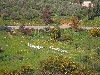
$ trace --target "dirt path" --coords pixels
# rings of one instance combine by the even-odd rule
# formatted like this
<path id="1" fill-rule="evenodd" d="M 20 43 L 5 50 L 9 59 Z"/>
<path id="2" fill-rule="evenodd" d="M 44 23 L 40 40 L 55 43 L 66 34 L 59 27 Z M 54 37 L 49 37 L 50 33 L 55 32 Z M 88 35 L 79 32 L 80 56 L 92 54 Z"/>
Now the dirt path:
<path id="1" fill-rule="evenodd" d="M 54 28 L 54 26 L 25 26 L 25 28 L 29 28 L 32 29 L 30 28 L 38 29 L 42 29 L 46 27 Z M 80 28 L 84 29 L 88 29 L 95 28 L 93 27 L 89 27 L 85 26 L 87 27 L 83 26 Z M 19 29 L 19 26 L 7 26 L 9 27 L 17 29 Z M 61 28 L 69 28 L 71 26 L 58 26 Z M 96 28 L 100 29 L 100 27 L 95 27 Z"/>

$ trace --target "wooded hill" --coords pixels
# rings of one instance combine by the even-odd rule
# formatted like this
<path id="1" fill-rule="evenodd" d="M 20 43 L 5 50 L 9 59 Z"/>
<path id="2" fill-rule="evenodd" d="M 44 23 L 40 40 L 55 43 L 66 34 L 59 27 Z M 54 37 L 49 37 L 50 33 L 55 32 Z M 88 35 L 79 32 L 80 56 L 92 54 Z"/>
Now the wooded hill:
<path id="1" fill-rule="evenodd" d="M 70 16 L 74 15 L 79 17 L 80 18 L 86 18 L 88 16 L 89 19 L 93 18 L 95 16 L 100 16 L 100 2 L 96 0 L 91 0 L 94 4 L 95 2 L 95 6 L 92 8 L 82 7 L 81 3 L 86 0 L 0 0 L 0 14 L 1 18 L 5 20 L 8 19 L 16 19 L 14 20 L 23 18 L 28 19 L 33 19 L 35 17 L 40 17 L 42 16 L 42 12 L 44 8 L 48 8 L 50 11 L 50 15 L 57 16 Z M 78 2 L 78 4 L 73 4 L 70 2 Z"/>

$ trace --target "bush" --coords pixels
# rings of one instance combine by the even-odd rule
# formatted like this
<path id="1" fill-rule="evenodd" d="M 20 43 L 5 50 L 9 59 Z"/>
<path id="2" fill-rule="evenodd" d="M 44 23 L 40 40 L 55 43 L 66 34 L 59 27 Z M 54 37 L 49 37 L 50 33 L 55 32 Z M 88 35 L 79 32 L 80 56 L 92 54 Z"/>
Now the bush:
<path id="1" fill-rule="evenodd" d="M 19 13 L 17 12 L 13 12 L 13 14 L 12 12 L 10 16 L 11 18 L 12 19 L 16 20 L 21 19 L 19 17 Z"/>
<path id="2" fill-rule="evenodd" d="M 31 35 L 31 29 L 27 28 L 25 30 L 25 34 L 27 35 Z"/>
<path id="3" fill-rule="evenodd" d="M 91 61 L 89 56 L 85 55 L 83 56 L 82 56 L 80 60 L 82 61 L 80 62 L 83 62 L 85 64 L 92 65 L 92 61 Z"/>
<path id="4" fill-rule="evenodd" d="M 50 12 L 48 8 L 45 8 L 43 11 L 43 19 L 45 24 L 47 25 L 51 23 L 52 23 L 51 17 L 50 16 Z"/>
<path id="5" fill-rule="evenodd" d="M 70 71 L 70 72 L 75 70 L 77 68 L 77 64 L 73 62 L 68 59 L 63 57 L 64 56 L 60 56 L 58 57 L 50 57 L 46 60 L 41 62 L 41 66 L 40 69 L 41 71 L 45 71 L 48 72 L 46 71 L 55 72 L 61 72 L 63 74 L 69 71 Z"/>
<path id="6" fill-rule="evenodd" d="M 100 64 L 96 63 L 94 64 L 93 65 L 95 70 L 99 72 L 100 74 Z"/>
<path id="7" fill-rule="evenodd" d="M 8 70 L 10 69 L 6 67 L 0 69 L 0 75 L 35 75 L 33 74 L 34 72 L 33 68 L 29 65 L 24 65 L 19 68 L 11 71 L 12 70 Z"/>
<path id="8" fill-rule="evenodd" d="M 59 39 L 59 41 L 71 42 L 72 42 L 72 37 L 68 34 L 63 34 Z"/>
<path id="9" fill-rule="evenodd" d="M 41 75 L 59 75 L 57 74 L 64 75 L 97 75 L 95 71 L 94 72 L 93 68 L 88 66 L 89 67 L 82 66 L 81 64 L 81 66 L 78 64 L 77 64 L 74 62 L 70 60 L 65 57 L 61 56 L 57 56 L 59 57 L 49 57 L 48 59 L 41 62 L 41 65 L 39 69 L 41 71 L 38 73 L 41 73 Z"/>
<path id="10" fill-rule="evenodd" d="M 90 29 L 89 32 L 90 36 L 96 37 L 100 36 L 100 29 L 94 28 Z"/>
<path id="11" fill-rule="evenodd" d="M 97 49 L 97 53 L 100 57 L 100 47 L 98 47 Z"/>
<path id="12" fill-rule="evenodd" d="M 50 35 L 50 37 L 56 40 L 56 39 L 60 38 L 61 34 L 60 28 L 59 27 L 55 27 L 53 28 L 52 28 L 49 35 Z"/>
<path id="13" fill-rule="evenodd" d="M 79 31 L 81 29 L 78 28 L 78 24 L 79 22 L 78 17 L 74 16 L 73 16 L 70 18 L 71 24 L 72 22 L 71 26 L 75 32 Z"/>
<path id="14" fill-rule="evenodd" d="M 24 24 L 19 27 L 19 31 L 23 34 L 25 33 L 25 25 Z"/>
<path id="15" fill-rule="evenodd" d="M 51 28 L 50 27 L 46 27 L 42 30 L 45 30 L 43 31 L 47 33 L 50 32 Z"/>

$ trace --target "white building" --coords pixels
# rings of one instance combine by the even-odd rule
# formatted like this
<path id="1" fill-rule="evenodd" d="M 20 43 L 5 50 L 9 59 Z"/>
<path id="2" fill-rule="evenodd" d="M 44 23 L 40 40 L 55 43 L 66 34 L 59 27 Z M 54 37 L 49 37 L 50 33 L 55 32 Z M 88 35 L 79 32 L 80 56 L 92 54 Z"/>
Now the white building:
<path id="1" fill-rule="evenodd" d="M 82 4 L 82 6 L 91 7 L 93 7 L 93 3 L 90 1 L 84 1 Z"/>

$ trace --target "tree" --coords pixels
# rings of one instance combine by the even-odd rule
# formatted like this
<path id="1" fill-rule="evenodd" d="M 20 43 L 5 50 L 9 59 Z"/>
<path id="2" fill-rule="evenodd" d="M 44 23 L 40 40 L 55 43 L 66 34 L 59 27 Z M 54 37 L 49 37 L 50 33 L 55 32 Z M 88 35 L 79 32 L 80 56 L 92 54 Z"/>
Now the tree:
<path id="1" fill-rule="evenodd" d="M 85 17 L 83 16 L 87 17 L 86 14 L 85 15 L 82 13 L 80 13 L 85 11 L 80 9 L 82 9 L 82 6 L 79 4 L 72 4 L 69 2 L 77 2 L 81 3 L 85 0 L 0 0 L 0 15 L 3 19 L 7 19 L 11 18 L 15 19 L 15 17 L 20 16 L 20 18 L 31 19 L 35 18 L 33 17 L 38 17 L 41 11 L 45 12 L 44 11 L 46 10 L 49 11 L 47 16 L 47 13 L 44 13 L 44 16 L 43 13 L 41 13 L 43 17 L 44 22 L 45 24 L 49 24 L 53 21 L 50 19 L 50 15 L 59 16 L 67 15 L 71 16 L 73 15 L 77 16 L 81 18 Z M 95 5 L 95 10 L 94 8 L 95 14 L 97 13 L 98 14 L 97 12 L 99 12 L 100 2 L 96 4 Z M 92 12 L 89 10 L 89 13 L 91 12 L 91 15 L 90 14 L 88 14 L 90 18 L 92 14 L 94 13 Z M 16 11 L 17 12 L 17 16 L 15 15 L 14 17 L 13 13 L 14 15 Z M 92 0 L 93 2 L 96 0 Z M 86 11 L 85 13 L 87 12 L 87 8 Z M 42 9 L 45 8 L 44 10 Z M 49 7 L 46 7 L 47 6 Z"/>
<path id="2" fill-rule="evenodd" d="M 78 17 L 74 16 L 73 15 L 70 19 L 71 23 L 72 23 L 71 27 L 73 28 L 75 32 L 79 31 L 78 25 L 79 19 L 78 21 Z"/>
<path id="3" fill-rule="evenodd" d="M 68 6 L 67 11 L 68 15 L 73 16 L 73 15 L 76 16 L 81 19 L 85 18 L 90 19 L 94 18 L 94 14 L 95 15 L 92 7 L 88 8 L 80 5 L 81 4 L 72 4 Z"/>
<path id="4" fill-rule="evenodd" d="M 2 19 L 5 20 L 10 16 L 6 13 L 2 13 L 1 16 Z"/>
<path id="5" fill-rule="evenodd" d="M 73 15 L 78 16 L 80 11 L 81 11 L 82 6 L 79 4 L 72 4 L 68 6 L 67 11 L 68 15 L 73 16 Z"/>
<path id="6" fill-rule="evenodd" d="M 88 15 L 87 19 L 93 19 L 95 15 L 95 14 L 93 10 L 93 8 L 88 8 Z"/>
<path id="7" fill-rule="evenodd" d="M 43 19 L 45 24 L 47 25 L 51 23 L 52 21 L 50 17 L 50 12 L 48 8 L 45 8 L 43 11 Z"/>
<path id="8" fill-rule="evenodd" d="M 99 1 L 95 4 L 94 9 L 95 16 L 100 16 L 100 1 Z"/>
<path id="9" fill-rule="evenodd" d="M 88 8 L 86 7 L 81 7 L 81 9 L 79 13 L 77 13 L 78 18 L 79 18 L 83 19 L 88 17 Z"/>
<path id="10" fill-rule="evenodd" d="M 31 13 L 27 11 L 28 12 L 24 12 L 23 15 L 23 17 L 26 19 L 31 19 L 32 17 Z"/>
<path id="11" fill-rule="evenodd" d="M 19 15 L 18 12 L 12 12 L 10 16 L 12 20 L 13 19 L 15 20 L 19 19 Z"/>
<path id="12" fill-rule="evenodd" d="M 6 9 L 5 7 L 2 11 L 1 9 L 1 18 L 4 19 L 9 19 L 12 12 L 12 9 L 8 7 Z"/>

